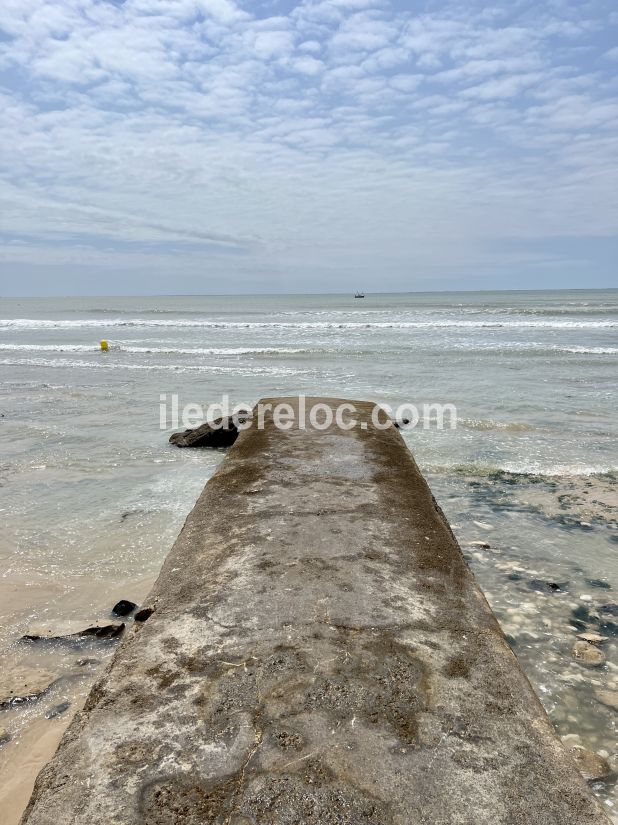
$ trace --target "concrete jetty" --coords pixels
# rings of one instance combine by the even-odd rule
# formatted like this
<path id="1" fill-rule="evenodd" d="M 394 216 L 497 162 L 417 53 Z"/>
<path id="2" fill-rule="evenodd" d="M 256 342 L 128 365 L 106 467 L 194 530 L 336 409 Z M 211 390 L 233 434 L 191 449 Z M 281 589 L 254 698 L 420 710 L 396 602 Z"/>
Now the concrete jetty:
<path id="1" fill-rule="evenodd" d="M 396 428 L 376 429 L 371 418 L 373 405 L 355 401 L 351 430 L 300 428 L 297 420 L 287 431 L 275 428 L 271 415 L 242 432 L 195 505 L 136 621 L 66 734 L 54 759 L 41 773 L 22 823 L 33 825 L 417 825 L 583 825 L 609 822 L 564 750 L 468 568 L 447 523 Z M 308 399 L 335 409 L 338 399 Z M 286 399 L 298 411 L 297 399 Z"/>

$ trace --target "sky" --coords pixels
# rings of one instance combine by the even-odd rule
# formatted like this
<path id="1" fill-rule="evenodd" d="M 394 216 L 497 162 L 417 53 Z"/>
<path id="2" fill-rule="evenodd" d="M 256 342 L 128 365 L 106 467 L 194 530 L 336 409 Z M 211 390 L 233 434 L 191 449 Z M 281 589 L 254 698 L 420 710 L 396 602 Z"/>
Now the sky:
<path id="1" fill-rule="evenodd" d="M 0 1 L 0 295 L 163 294 L 550 288 L 617 287 L 618 249 L 618 11 L 612 1 L 392 2 L 385 0 L 273 0 L 237 3 L 229 0 L 4 0 Z"/>

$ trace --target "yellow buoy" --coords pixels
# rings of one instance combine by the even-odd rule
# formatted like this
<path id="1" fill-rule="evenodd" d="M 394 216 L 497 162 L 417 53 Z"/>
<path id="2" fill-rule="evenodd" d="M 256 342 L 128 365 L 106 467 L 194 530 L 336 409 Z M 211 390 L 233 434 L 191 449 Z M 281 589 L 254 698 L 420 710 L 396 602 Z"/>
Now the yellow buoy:
<path id="1" fill-rule="evenodd" d="M 107 340 L 101 340 L 100 343 L 100 347 L 101 351 L 108 351 L 108 347 L 109 348 Z"/>

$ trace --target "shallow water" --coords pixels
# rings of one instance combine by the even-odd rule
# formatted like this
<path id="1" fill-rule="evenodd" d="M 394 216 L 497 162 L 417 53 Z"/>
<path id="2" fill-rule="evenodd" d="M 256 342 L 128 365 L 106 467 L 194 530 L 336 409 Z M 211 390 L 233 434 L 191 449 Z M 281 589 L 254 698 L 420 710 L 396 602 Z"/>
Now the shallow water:
<path id="1" fill-rule="evenodd" d="M 263 396 L 301 393 L 375 399 L 396 407 L 402 403 L 455 403 L 460 421 L 456 430 L 417 429 L 402 431 L 452 524 L 473 569 L 527 673 L 561 735 L 606 754 L 618 770 L 615 713 L 595 699 L 594 688 L 618 688 L 615 631 L 608 629 L 607 665 L 590 671 L 569 656 L 577 631 L 570 623 L 575 607 L 589 607 L 588 627 L 597 628 L 600 606 L 618 601 L 617 442 L 618 290 L 603 291 L 376 295 L 358 301 L 349 296 L 14 299 L 0 302 L 0 486 L 0 661 L 6 669 L 27 662 L 61 677 L 42 701 L 0 713 L 0 724 L 13 738 L 0 748 L 2 825 L 16 822 L 34 776 L 113 648 L 113 643 L 90 643 L 87 653 L 67 646 L 24 645 L 17 640 L 31 623 L 109 618 L 110 607 L 121 597 L 139 601 L 148 590 L 188 511 L 223 453 L 172 449 L 159 425 L 160 394 L 178 393 L 181 402 L 208 405 L 227 393 L 233 402 L 253 403 Z M 611 814 L 618 807 L 614 784 L 595 787 Z M 71 710 L 49 721 L 44 714 L 63 701 L 71 701 Z M 535 579 L 562 584 L 558 592 L 538 592 Z M 476 539 L 488 542 L 490 550 L 467 546 Z M 108 354 L 98 351 L 102 337 L 111 342 Z M 77 665 L 85 657 L 100 663 Z"/>

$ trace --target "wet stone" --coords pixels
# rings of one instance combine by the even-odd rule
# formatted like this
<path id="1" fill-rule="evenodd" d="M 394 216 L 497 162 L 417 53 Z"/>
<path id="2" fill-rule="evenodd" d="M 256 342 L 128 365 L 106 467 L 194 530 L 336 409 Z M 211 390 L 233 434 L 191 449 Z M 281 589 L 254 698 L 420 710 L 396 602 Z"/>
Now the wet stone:
<path id="1" fill-rule="evenodd" d="M 603 617 L 608 616 L 618 617 L 618 604 L 614 603 L 607 603 L 609 604 L 604 604 L 599 607 L 599 612 Z"/>
<path id="2" fill-rule="evenodd" d="M 577 641 L 573 647 L 572 652 L 573 658 L 585 667 L 599 667 L 605 664 L 606 660 L 605 654 L 597 647 L 585 641 Z"/>
<path id="3" fill-rule="evenodd" d="M 569 749 L 569 752 L 572 756 L 582 776 L 589 782 L 598 781 L 608 777 L 612 772 L 609 763 L 604 758 L 593 752 L 581 747 L 574 747 Z"/>
<path id="4" fill-rule="evenodd" d="M 114 616 L 123 617 L 130 615 L 137 607 L 137 604 L 129 600 L 122 599 L 114 605 L 111 611 Z"/>
<path id="5" fill-rule="evenodd" d="M 578 639 L 587 642 L 591 644 L 601 644 L 607 641 L 609 637 L 600 635 L 601 634 L 583 632 L 583 633 L 578 634 Z"/>
<path id="6" fill-rule="evenodd" d="M 568 586 L 568 582 L 559 583 L 551 581 L 546 581 L 538 579 L 533 579 L 526 583 L 530 589 L 537 592 L 552 593 L 564 592 Z"/>
<path id="7" fill-rule="evenodd" d="M 108 639 L 117 637 L 124 629 L 124 623 L 118 622 L 94 623 L 85 627 L 83 623 L 74 621 L 67 621 L 51 626 L 32 626 L 21 639 L 28 641 L 76 641 L 89 638 Z"/>
<path id="8" fill-rule="evenodd" d="M 0 728 L 0 748 L 11 740 L 11 736 L 9 732 L 7 730 Z"/>
<path id="9" fill-rule="evenodd" d="M 607 581 L 600 579 L 586 579 L 585 581 L 589 586 L 601 589 L 611 589 L 611 585 Z"/>
<path id="10" fill-rule="evenodd" d="M 45 717 L 47 719 L 53 719 L 58 717 L 65 713 L 70 707 L 70 702 L 65 701 L 53 707 L 46 712 Z"/>

